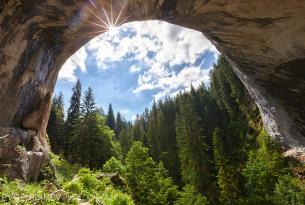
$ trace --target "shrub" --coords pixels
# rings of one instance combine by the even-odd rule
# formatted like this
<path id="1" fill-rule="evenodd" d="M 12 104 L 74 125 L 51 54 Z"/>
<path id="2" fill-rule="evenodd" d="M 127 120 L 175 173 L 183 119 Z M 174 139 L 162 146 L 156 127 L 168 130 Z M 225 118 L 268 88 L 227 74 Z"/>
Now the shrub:
<path id="1" fill-rule="evenodd" d="M 115 157 L 113 157 L 109 159 L 103 166 L 103 171 L 107 173 L 111 173 L 118 172 L 120 174 L 122 174 L 124 170 L 124 166 L 123 166 L 122 162 Z"/>
<path id="2" fill-rule="evenodd" d="M 72 181 L 68 183 L 64 186 L 64 190 L 66 190 L 73 193 L 80 194 L 82 193 L 83 189 L 82 185 L 77 181 Z"/>
<path id="3" fill-rule="evenodd" d="M 273 200 L 274 204 L 279 205 L 304 205 L 305 203 L 305 195 L 302 191 L 298 185 L 298 180 L 290 176 L 286 175 L 280 177 L 276 186 L 274 193 Z"/>
<path id="4" fill-rule="evenodd" d="M 201 194 L 197 193 L 195 188 L 192 186 L 189 185 L 185 186 L 182 193 L 181 194 L 180 198 L 176 201 L 175 205 L 203 205 L 207 204 L 207 201 L 206 197 L 202 196 Z"/>

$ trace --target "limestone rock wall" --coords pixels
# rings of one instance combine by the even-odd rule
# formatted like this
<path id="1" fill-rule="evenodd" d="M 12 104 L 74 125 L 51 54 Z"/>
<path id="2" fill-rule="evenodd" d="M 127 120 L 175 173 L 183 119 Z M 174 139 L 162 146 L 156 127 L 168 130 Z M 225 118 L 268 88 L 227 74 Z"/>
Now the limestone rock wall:
<path id="1" fill-rule="evenodd" d="M 129 21 L 157 19 L 163 20 L 200 31 L 215 44 L 219 51 L 226 55 L 235 67 L 235 70 L 252 95 L 260 109 L 266 126 L 271 135 L 281 140 L 286 147 L 298 152 L 304 153 L 305 139 L 305 36 L 305 0 L 271 0 L 267 1 L 237 0 L 98 0 L 0 0 L 0 175 L 9 175 L 13 178 L 35 179 L 47 156 L 48 148 L 45 137 L 45 127 L 47 122 L 51 96 L 53 92 L 59 70 L 67 58 L 88 41 L 100 33 L 101 28 L 95 25 L 105 19 L 102 12 L 113 12 L 114 16 L 121 15 L 121 19 Z"/>

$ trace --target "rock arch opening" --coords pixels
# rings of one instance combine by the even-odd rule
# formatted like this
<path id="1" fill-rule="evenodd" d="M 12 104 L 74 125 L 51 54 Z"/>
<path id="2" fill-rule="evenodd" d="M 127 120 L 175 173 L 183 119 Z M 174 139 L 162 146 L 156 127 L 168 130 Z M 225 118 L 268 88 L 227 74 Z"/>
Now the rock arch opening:
<path id="1" fill-rule="evenodd" d="M 303 32 L 305 28 L 304 15 L 305 2 L 298 0 L 291 0 L 289 4 L 276 1 L 246 2 L 241 0 L 229 1 L 160 0 L 92 1 L 75 0 L 71 1 L 54 0 L 32 1 L 7 0 L 0 2 L 0 100 L 0 153 L 1 163 L 9 166 L 0 169 L 0 175 L 6 174 L 25 179 L 36 177 L 47 155 L 48 149 L 46 145 L 44 135 L 50 100 L 60 68 L 69 56 L 91 39 L 98 33 L 94 19 L 98 19 L 88 10 L 100 3 L 108 13 L 116 13 L 127 18 L 126 22 L 142 20 L 162 19 L 175 24 L 200 31 L 235 65 L 236 71 L 254 98 L 260 108 L 264 121 L 269 133 L 281 139 L 288 147 L 304 151 L 305 139 L 305 116 L 304 111 L 305 97 L 304 57 L 305 39 Z M 31 145 L 26 153 L 15 149 L 16 145 L 25 142 Z"/>
<path id="2" fill-rule="evenodd" d="M 209 40 L 207 39 L 199 32 L 174 25 L 161 21 L 144 21 L 126 24 L 113 30 L 100 35 L 89 42 L 68 59 L 59 72 L 59 79 L 55 89 L 58 95 L 63 90 L 65 104 L 68 105 L 69 95 L 73 85 L 77 78 L 81 80 L 84 88 L 91 86 L 95 92 L 96 100 L 101 107 L 106 108 L 111 101 L 116 110 L 120 110 L 125 113 L 128 121 L 144 111 L 145 107 L 149 107 L 154 100 L 157 102 L 166 96 L 173 96 L 184 90 L 190 90 L 192 84 L 196 89 L 203 81 L 207 86 L 209 83 L 209 74 L 213 66 L 217 61 L 219 53 Z"/>

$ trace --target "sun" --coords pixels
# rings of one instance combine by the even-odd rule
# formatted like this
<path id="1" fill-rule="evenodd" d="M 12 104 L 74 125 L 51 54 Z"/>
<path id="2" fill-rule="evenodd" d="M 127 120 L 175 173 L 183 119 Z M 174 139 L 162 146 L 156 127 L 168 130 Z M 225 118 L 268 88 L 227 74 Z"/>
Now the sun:
<path id="1" fill-rule="evenodd" d="M 116 27 L 113 25 L 109 25 L 108 27 L 108 31 L 111 32 L 115 31 Z"/>
<path id="2" fill-rule="evenodd" d="M 97 0 L 97 2 L 93 1 L 90 1 L 91 5 L 88 9 L 89 13 L 94 17 L 95 21 L 90 21 L 89 19 L 85 20 L 87 22 L 101 29 L 90 33 L 88 33 L 94 35 L 103 33 L 107 31 L 110 32 L 115 32 L 118 30 L 117 27 L 125 23 L 133 14 L 136 10 L 135 10 L 129 14 L 126 18 L 122 19 L 122 17 L 124 9 L 124 5 L 126 5 L 126 0 L 124 0 L 123 4 L 121 4 L 121 7 L 119 11 L 114 13 L 118 14 L 116 16 L 116 17 L 112 14 L 114 14 L 113 7 L 113 0 L 110 0 L 110 12 L 107 12 L 103 5 L 103 1 L 101 0 Z"/>

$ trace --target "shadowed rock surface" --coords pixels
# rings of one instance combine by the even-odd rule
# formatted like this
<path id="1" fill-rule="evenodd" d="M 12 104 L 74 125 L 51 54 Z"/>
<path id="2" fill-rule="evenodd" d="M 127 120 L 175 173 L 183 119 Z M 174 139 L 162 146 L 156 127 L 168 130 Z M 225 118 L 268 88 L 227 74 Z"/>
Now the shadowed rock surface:
<path id="1" fill-rule="evenodd" d="M 271 0 L 267 1 L 221 0 L 115 0 L 88 1 L 84 0 L 1 0 L 0 5 L 0 164 L 0 175 L 8 175 L 13 178 L 20 178 L 25 180 L 36 179 L 41 168 L 47 157 L 48 147 L 45 137 L 45 130 L 47 122 L 51 98 L 59 71 L 64 62 L 78 49 L 91 39 L 96 36 L 101 29 L 94 24 L 101 21 L 95 16 L 94 11 L 102 13 L 102 6 L 109 12 L 112 7 L 114 16 L 118 16 L 121 10 L 122 21 L 126 16 L 128 21 L 161 19 L 182 26 L 201 31 L 233 64 L 236 72 L 247 88 L 260 109 L 266 127 L 269 133 L 283 142 L 290 155 L 304 154 L 305 138 L 305 42 L 305 2 L 301 0 Z"/>

